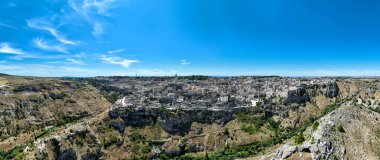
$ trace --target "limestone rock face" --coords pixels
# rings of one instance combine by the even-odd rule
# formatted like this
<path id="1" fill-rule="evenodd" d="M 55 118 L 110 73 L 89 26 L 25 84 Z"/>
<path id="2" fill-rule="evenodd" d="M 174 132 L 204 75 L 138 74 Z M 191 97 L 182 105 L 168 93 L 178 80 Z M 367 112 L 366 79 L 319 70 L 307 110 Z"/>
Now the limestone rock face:
<path id="1" fill-rule="evenodd" d="M 329 98 L 333 98 L 338 96 L 340 91 L 338 86 L 336 82 L 329 82 L 331 83 L 327 83 L 326 88 L 324 88 L 325 92 L 324 93 L 325 96 Z"/>
<path id="2" fill-rule="evenodd" d="M 288 92 L 288 96 L 285 102 L 286 104 L 295 103 L 299 104 L 308 102 L 310 100 L 310 96 L 307 92 L 306 86 L 302 86 L 304 87 L 297 88 L 296 90 L 292 90 Z"/>
<path id="3" fill-rule="evenodd" d="M 282 146 L 278 151 L 277 150 L 276 157 L 283 159 L 287 158 L 292 155 L 292 154 L 298 150 L 297 146 L 293 146 L 286 145 Z"/>
<path id="4" fill-rule="evenodd" d="M 319 120 L 319 125 L 314 131 L 311 126 L 303 134 L 308 138 L 303 144 L 295 145 L 291 142 L 279 148 L 273 153 L 268 155 L 262 156 L 262 159 L 285 159 L 296 153 L 305 154 L 311 154 L 312 159 L 317 160 L 342 159 L 367 159 L 374 160 L 379 158 L 380 151 L 377 145 L 380 145 L 378 132 L 380 131 L 380 122 L 377 120 L 380 119 L 380 114 L 375 112 L 369 111 L 368 108 L 362 106 L 358 106 L 354 104 L 348 103 L 337 110 L 332 112 Z"/>
<path id="5" fill-rule="evenodd" d="M 335 98 L 339 95 L 340 91 L 338 86 L 336 82 L 334 81 L 328 81 L 328 82 L 320 84 L 308 85 L 301 85 L 293 90 L 289 90 L 285 104 L 289 104 L 294 103 L 300 104 L 308 102 L 314 97 L 316 96 L 318 91 L 322 92 L 325 97 L 330 98 Z"/>
<path id="6" fill-rule="evenodd" d="M 117 128 L 122 134 L 124 131 L 124 127 L 127 126 L 140 127 L 150 125 L 159 124 L 166 132 L 174 134 L 183 134 L 189 131 L 191 124 L 194 122 L 210 124 L 214 123 L 216 124 L 223 125 L 230 121 L 234 119 L 234 112 L 229 110 L 207 110 L 203 109 L 193 110 L 185 110 L 174 112 L 166 111 L 160 108 L 151 108 L 129 109 L 125 108 L 121 107 L 122 108 L 116 108 L 109 112 L 110 118 L 115 118 L 119 117 L 123 119 L 124 123 L 113 123 L 113 127 Z"/>

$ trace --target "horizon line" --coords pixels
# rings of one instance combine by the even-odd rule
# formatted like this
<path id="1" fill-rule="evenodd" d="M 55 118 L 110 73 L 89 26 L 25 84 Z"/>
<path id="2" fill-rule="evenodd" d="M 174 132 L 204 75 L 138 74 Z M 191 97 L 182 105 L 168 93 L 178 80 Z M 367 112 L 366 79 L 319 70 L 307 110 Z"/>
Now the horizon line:
<path id="1" fill-rule="evenodd" d="M 106 77 L 125 77 L 130 78 L 137 77 L 148 78 L 153 77 L 151 78 L 158 77 L 168 78 L 181 77 L 201 76 L 215 78 L 241 77 L 257 77 L 261 78 L 270 77 L 292 78 L 380 78 L 380 76 L 379 75 L 375 76 L 352 76 L 346 75 L 348 76 L 290 76 L 270 75 L 204 75 L 200 74 L 184 75 L 170 75 L 172 76 L 166 75 L 159 76 L 157 75 L 137 75 L 133 76 L 129 75 L 115 75 L 101 76 L 103 75 L 95 76 L 50 76 L 52 77 L 46 76 L 35 76 L 19 75 L 15 75 L 3 73 L 0 73 L 0 77 L 3 76 L 7 76 L 26 77 L 45 78 L 87 78 Z"/>

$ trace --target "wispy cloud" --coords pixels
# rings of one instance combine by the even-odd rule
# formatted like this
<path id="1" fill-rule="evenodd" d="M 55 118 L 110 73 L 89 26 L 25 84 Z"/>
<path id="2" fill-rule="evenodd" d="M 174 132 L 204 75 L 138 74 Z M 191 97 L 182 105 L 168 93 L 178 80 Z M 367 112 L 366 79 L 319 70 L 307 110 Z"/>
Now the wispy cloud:
<path id="1" fill-rule="evenodd" d="M 76 53 L 73 57 L 77 58 L 81 58 L 86 57 L 86 53 L 82 53 L 84 52 L 77 54 Z"/>
<path id="2" fill-rule="evenodd" d="M 138 60 L 125 59 L 118 57 L 112 57 L 104 56 L 104 54 L 101 58 L 101 59 L 103 62 L 104 63 L 112 64 L 116 65 L 120 65 L 124 67 L 124 68 L 128 68 L 133 64 L 139 62 Z"/>
<path id="3" fill-rule="evenodd" d="M 4 27 L 12 29 L 17 29 L 17 28 L 11 25 L 3 23 L 0 22 L 0 27 Z"/>
<path id="4" fill-rule="evenodd" d="M 32 59 L 37 59 L 54 60 L 70 58 L 73 57 L 67 54 L 48 54 L 37 52 L 29 52 L 23 51 L 26 53 L 22 54 L 15 54 L 11 56 L 7 57 L 8 58 L 14 60 Z"/>
<path id="5" fill-rule="evenodd" d="M 181 61 L 181 65 L 187 65 L 192 64 L 185 59 L 182 59 Z"/>
<path id="6" fill-rule="evenodd" d="M 68 40 L 55 29 L 53 28 L 44 28 L 51 33 L 57 40 L 64 44 L 77 45 L 77 42 L 72 41 Z"/>
<path id="7" fill-rule="evenodd" d="M 87 22 L 92 25 L 93 30 L 92 33 L 94 37 L 98 37 L 104 34 L 104 25 L 100 19 L 97 17 L 102 16 L 110 16 L 110 13 L 107 11 L 111 8 L 111 4 L 117 0 L 86 0 L 82 1 L 74 0 L 70 0 L 69 3 L 70 7 L 75 11 L 75 13 L 81 17 Z"/>
<path id="8" fill-rule="evenodd" d="M 116 1 L 117 0 L 70 0 L 69 3 L 72 8 L 80 15 L 86 18 L 90 18 L 90 14 L 100 15 L 105 16 L 109 16 L 111 15 L 107 12 L 110 8 L 112 3 Z"/>
<path id="9" fill-rule="evenodd" d="M 41 38 L 37 38 L 33 40 L 34 45 L 38 48 L 42 50 L 49 51 L 55 51 L 63 53 L 68 53 L 65 47 L 61 45 L 53 45 L 48 43 Z"/>
<path id="10" fill-rule="evenodd" d="M 48 32 L 60 42 L 64 44 L 75 45 L 77 45 L 77 42 L 76 42 L 66 39 L 65 35 L 64 35 L 57 30 L 54 26 L 45 20 L 41 19 L 30 19 L 26 21 L 28 22 L 27 23 L 28 27 L 35 29 L 47 31 Z"/>
<path id="11" fill-rule="evenodd" d="M 70 58 L 67 58 L 66 60 L 73 64 L 82 65 L 86 64 L 83 62 L 83 61 Z"/>
<path id="12" fill-rule="evenodd" d="M 93 27 L 93 31 L 91 32 L 93 36 L 97 37 L 103 35 L 104 33 L 103 28 L 103 24 L 99 22 L 95 22 L 97 23 L 94 23 Z"/>
<path id="13" fill-rule="evenodd" d="M 111 54 L 120 53 L 125 51 L 125 49 L 118 49 L 116 50 L 109 51 L 106 53 Z"/>
<path id="14" fill-rule="evenodd" d="M 11 47 L 9 43 L 1 43 L 0 46 L 0 53 L 9 54 L 13 54 L 18 55 L 25 54 L 23 53 L 25 52 L 20 49 L 15 48 Z"/>

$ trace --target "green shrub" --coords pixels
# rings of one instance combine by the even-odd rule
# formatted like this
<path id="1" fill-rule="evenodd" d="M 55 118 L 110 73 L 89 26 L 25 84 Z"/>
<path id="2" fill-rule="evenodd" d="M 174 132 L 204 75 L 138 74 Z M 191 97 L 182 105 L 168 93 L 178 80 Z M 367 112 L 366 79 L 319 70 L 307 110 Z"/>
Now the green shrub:
<path id="1" fill-rule="evenodd" d="M 247 151 L 240 151 L 242 152 L 237 152 L 237 157 L 245 157 L 249 156 L 249 152 Z"/>
<path id="2" fill-rule="evenodd" d="M 368 108 L 372 111 L 378 113 L 380 113 L 380 109 L 378 108 Z"/>
<path id="3" fill-rule="evenodd" d="M 254 134 L 260 131 L 261 126 L 263 126 L 264 122 L 261 120 L 256 118 L 252 115 L 250 115 L 246 113 L 241 113 L 237 115 L 237 119 L 241 122 L 243 123 L 241 127 L 241 130 L 245 132 L 250 134 Z"/>
<path id="4" fill-rule="evenodd" d="M 111 138 L 107 141 L 105 141 L 103 145 L 105 149 L 106 148 L 107 148 L 118 143 L 119 141 L 118 137 L 116 136 L 111 136 Z"/>
<path id="5" fill-rule="evenodd" d="M 296 144 L 300 144 L 305 141 L 305 139 L 302 133 L 300 133 L 294 137 L 294 141 Z"/>
<path id="6" fill-rule="evenodd" d="M 312 136 L 311 144 L 315 144 L 316 143 L 314 138 Z"/>
<path id="7" fill-rule="evenodd" d="M 224 128 L 224 135 L 229 135 L 230 134 L 228 128 Z"/>
<path id="8" fill-rule="evenodd" d="M 98 129 L 99 132 L 103 133 L 112 132 L 113 130 L 110 126 L 106 125 L 102 125 L 104 126 L 100 126 Z"/>
<path id="9" fill-rule="evenodd" d="M 332 104 L 328 106 L 323 110 L 322 115 L 322 116 L 326 115 L 331 112 L 338 108 L 340 106 L 336 103 L 335 103 L 333 104 Z"/>
<path id="10" fill-rule="evenodd" d="M 279 128 L 280 124 L 280 123 L 273 120 L 273 118 L 269 118 L 268 121 L 269 124 L 272 129 L 273 127 L 274 131 L 276 131 L 277 132 Z"/>
<path id="11" fill-rule="evenodd" d="M 332 160 L 338 160 L 338 158 L 334 153 L 332 156 Z"/>
<path id="12" fill-rule="evenodd" d="M 312 126 L 312 130 L 315 131 L 318 129 L 319 123 L 317 120 Z"/>
<path id="13" fill-rule="evenodd" d="M 162 160 L 165 160 L 169 159 L 167 155 L 166 157 L 166 154 L 160 154 L 159 158 Z"/>
<path id="14" fill-rule="evenodd" d="M 110 94 L 103 96 L 107 99 L 106 100 L 113 104 L 114 103 L 118 100 L 118 95 L 115 93 L 110 93 Z"/>
<path id="15" fill-rule="evenodd" d="M 151 150 L 150 146 L 146 145 L 145 145 L 141 148 L 141 152 L 145 154 L 149 153 Z"/>
<path id="16" fill-rule="evenodd" d="M 132 134 L 130 136 L 130 140 L 133 142 L 143 142 L 145 139 L 145 137 L 139 133 L 137 132 L 132 132 Z"/>
<path id="17" fill-rule="evenodd" d="M 375 131 L 374 129 L 374 135 L 378 138 L 380 138 L 380 129 L 376 129 Z"/>
<path id="18" fill-rule="evenodd" d="M 178 158 L 181 160 L 208 160 L 207 157 L 208 156 L 206 152 L 206 156 L 205 157 L 203 156 L 190 155 L 188 154 L 182 155 Z"/>
<path id="19" fill-rule="evenodd" d="M 72 116 L 65 116 L 61 115 L 63 113 L 58 114 L 61 116 L 58 117 L 57 122 L 57 126 L 61 126 L 67 124 L 78 120 L 82 118 L 78 117 Z"/>
<path id="20" fill-rule="evenodd" d="M 338 131 L 342 133 L 345 133 L 345 131 L 342 125 L 340 124 L 337 128 Z"/>
<path id="21" fill-rule="evenodd" d="M 253 134 L 255 134 L 260 131 L 260 127 L 255 125 L 249 125 L 251 124 L 246 125 L 248 124 L 243 124 L 241 127 L 241 129 L 242 131 L 252 135 Z"/>
<path id="22" fill-rule="evenodd" d="M 132 144 L 131 150 L 132 152 L 138 154 L 136 153 L 140 153 L 141 149 L 139 145 L 135 144 L 133 146 Z"/>

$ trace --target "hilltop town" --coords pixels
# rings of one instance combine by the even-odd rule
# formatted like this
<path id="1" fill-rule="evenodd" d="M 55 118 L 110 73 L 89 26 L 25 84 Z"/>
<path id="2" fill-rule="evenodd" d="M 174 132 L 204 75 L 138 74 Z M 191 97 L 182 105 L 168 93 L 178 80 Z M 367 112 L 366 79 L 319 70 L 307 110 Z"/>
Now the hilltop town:
<path id="1" fill-rule="evenodd" d="M 267 101 L 275 103 L 291 103 L 295 100 L 287 94 L 303 94 L 297 92 L 304 92 L 302 89 L 322 86 L 329 87 L 335 80 L 328 78 L 303 79 L 295 78 L 273 77 L 235 77 L 219 78 L 207 77 L 207 80 L 197 80 L 190 77 L 154 78 L 156 77 L 136 78 L 131 77 L 127 78 L 100 77 L 95 79 L 107 86 L 116 87 L 123 90 L 125 94 L 122 98 L 117 101 L 115 107 L 119 106 L 135 108 L 142 107 L 147 107 L 158 108 L 164 106 L 169 109 L 173 110 L 178 109 L 193 109 L 197 108 L 214 109 L 226 109 L 244 107 L 254 107 Z M 297 100 L 302 102 L 302 99 Z"/>

